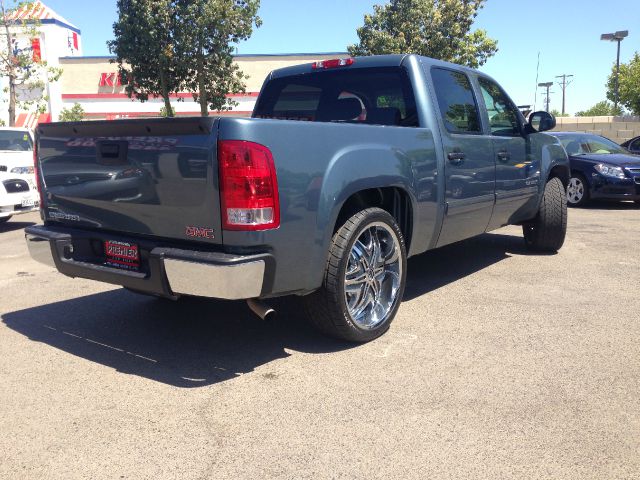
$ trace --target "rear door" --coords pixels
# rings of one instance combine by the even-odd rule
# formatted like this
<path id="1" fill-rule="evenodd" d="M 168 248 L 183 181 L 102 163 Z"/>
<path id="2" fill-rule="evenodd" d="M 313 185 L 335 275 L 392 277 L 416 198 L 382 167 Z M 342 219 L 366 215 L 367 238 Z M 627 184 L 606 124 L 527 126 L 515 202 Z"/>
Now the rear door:
<path id="1" fill-rule="evenodd" d="M 437 246 L 441 246 L 480 234 L 485 232 L 491 216 L 495 199 L 495 166 L 492 139 L 483 132 L 480 111 L 468 76 L 463 72 L 434 66 L 430 71 L 440 114 L 441 132 L 445 161 L 445 191 L 446 213 Z"/>
<path id="2" fill-rule="evenodd" d="M 160 119 L 50 124 L 39 125 L 37 141 L 41 180 L 45 188 L 45 217 L 48 222 L 177 240 L 189 240 L 216 244 L 222 243 L 216 148 L 217 122 L 212 119 L 189 118 L 185 119 Z"/>
<path id="3" fill-rule="evenodd" d="M 482 102 L 492 138 L 496 164 L 496 203 L 488 230 L 496 229 L 513 222 L 518 211 L 538 194 L 538 186 L 539 166 L 537 162 L 530 161 L 527 154 L 527 143 L 518 109 L 497 83 L 487 77 L 479 77 L 478 81 Z"/>

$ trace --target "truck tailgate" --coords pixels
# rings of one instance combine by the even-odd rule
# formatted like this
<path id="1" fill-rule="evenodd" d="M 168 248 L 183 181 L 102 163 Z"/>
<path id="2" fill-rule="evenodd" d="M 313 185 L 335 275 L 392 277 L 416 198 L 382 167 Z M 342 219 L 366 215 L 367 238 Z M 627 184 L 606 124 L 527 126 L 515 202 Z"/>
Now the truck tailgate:
<path id="1" fill-rule="evenodd" d="M 43 124 L 38 127 L 36 139 L 40 180 L 44 188 L 44 212 L 46 221 L 81 227 L 177 240 L 189 240 L 212 244 L 222 244 L 216 151 L 217 120 L 213 118 L 178 118 Z"/>

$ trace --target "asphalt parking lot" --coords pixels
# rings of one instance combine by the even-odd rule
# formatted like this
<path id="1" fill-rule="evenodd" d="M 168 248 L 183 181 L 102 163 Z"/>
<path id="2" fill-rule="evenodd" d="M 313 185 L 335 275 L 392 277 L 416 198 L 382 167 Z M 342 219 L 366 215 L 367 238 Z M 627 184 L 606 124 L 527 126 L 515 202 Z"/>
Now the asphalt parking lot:
<path id="1" fill-rule="evenodd" d="M 410 259 L 406 299 L 389 333 L 368 345 L 354 346 L 326 339 L 304 324 L 294 304 L 278 304 L 279 320 L 268 324 L 255 319 L 243 303 L 190 300 L 175 303 L 141 296 L 98 283 L 67 278 L 29 259 L 22 237 L 24 226 L 40 221 L 37 214 L 17 218 L 0 227 L 0 459 L 1 479 L 135 479 L 310 478 L 636 479 L 640 477 L 640 207 L 633 204 L 602 205 L 570 210 L 568 240 L 559 255 L 537 256 L 525 252 L 519 227 L 511 227 Z"/>

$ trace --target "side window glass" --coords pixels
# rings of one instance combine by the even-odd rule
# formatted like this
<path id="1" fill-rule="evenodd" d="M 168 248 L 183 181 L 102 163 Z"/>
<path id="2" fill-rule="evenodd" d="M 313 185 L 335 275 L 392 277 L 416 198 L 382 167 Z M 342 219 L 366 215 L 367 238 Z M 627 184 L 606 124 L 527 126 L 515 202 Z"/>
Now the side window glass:
<path id="1" fill-rule="evenodd" d="M 432 71 L 432 77 L 440 111 L 446 128 L 451 133 L 481 133 L 481 129 L 477 104 L 474 97 L 469 79 L 465 74 L 446 69 L 434 68 Z"/>
<path id="2" fill-rule="evenodd" d="M 640 140 L 635 140 L 637 141 L 633 142 L 629 145 L 629 149 L 635 151 L 640 151 Z"/>
<path id="3" fill-rule="evenodd" d="M 483 100 L 487 110 L 492 135 L 499 136 L 520 136 L 520 129 L 517 111 L 508 98 L 497 84 L 485 78 L 479 78 L 479 82 L 481 89 Z"/>

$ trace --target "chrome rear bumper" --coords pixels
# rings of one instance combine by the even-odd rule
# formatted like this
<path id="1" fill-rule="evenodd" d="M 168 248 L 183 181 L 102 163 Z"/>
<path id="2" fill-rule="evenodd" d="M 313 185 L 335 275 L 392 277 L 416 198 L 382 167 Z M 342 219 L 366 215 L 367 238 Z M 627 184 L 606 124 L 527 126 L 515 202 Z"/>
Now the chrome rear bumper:
<path id="1" fill-rule="evenodd" d="M 56 265 L 53 257 L 50 240 L 48 239 L 29 234 L 25 234 L 26 243 L 31 257 L 36 261 L 51 267 L 56 268 Z"/>
<path id="2" fill-rule="evenodd" d="M 172 293 L 234 300 L 260 297 L 262 288 L 265 265 L 263 260 L 253 261 L 236 265 L 215 265 L 165 258 L 164 264 L 167 277 Z"/>
<path id="3" fill-rule="evenodd" d="M 80 236 L 42 226 L 25 228 L 25 238 L 31 257 L 36 261 L 55 268 L 66 276 L 84 278 L 124 286 L 134 290 L 170 297 L 185 295 L 234 300 L 256 298 L 265 293 L 265 288 L 270 285 L 268 272 L 273 270 L 273 257 L 267 254 L 247 255 L 234 255 L 218 252 L 211 252 L 154 247 L 150 246 L 145 253 L 146 262 L 144 271 L 128 271 L 104 265 L 97 258 L 91 261 L 74 257 L 74 243 L 82 242 L 86 237 L 98 234 L 83 232 Z M 102 241 L 99 234 L 97 240 Z M 141 249 L 145 248 L 142 242 Z"/>

